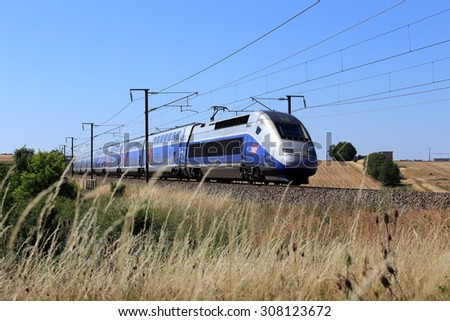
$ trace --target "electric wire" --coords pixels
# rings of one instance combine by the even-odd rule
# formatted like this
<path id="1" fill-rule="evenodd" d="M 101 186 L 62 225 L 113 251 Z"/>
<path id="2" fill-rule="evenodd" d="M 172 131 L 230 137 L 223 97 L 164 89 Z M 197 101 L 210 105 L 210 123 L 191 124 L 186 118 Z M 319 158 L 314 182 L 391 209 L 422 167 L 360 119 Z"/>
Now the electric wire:
<path id="1" fill-rule="evenodd" d="M 310 106 L 306 109 L 319 108 L 333 106 L 345 105 L 352 104 L 363 103 L 391 99 L 416 95 L 433 92 L 450 89 L 450 86 L 434 88 L 433 89 L 414 92 L 402 94 L 375 98 L 369 99 L 355 100 L 360 99 L 365 97 L 369 97 L 373 96 L 380 95 L 380 93 L 352 98 L 344 101 L 329 103 L 314 105 Z M 291 112 L 295 112 L 304 109 L 302 108 L 300 109 L 296 109 Z M 450 78 L 445 80 L 446 81 L 450 81 Z M 422 86 L 424 85 L 419 85 Z M 400 89 L 403 90 L 405 89 Z"/>
<path id="2" fill-rule="evenodd" d="M 339 87 L 353 83 L 369 80 L 370 79 L 379 78 L 383 76 L 387 76 L 391 77 L 393 74 L 401 72 L 428 65 L 432 65 L 433 69 L 434 64 L 450 59 L 450 56 L 418 64 L 390 71 L 369 76 L 364 77 L 335 84 L 310 89 L 301 91 L 302 94 L 331 88 L 335 87 Z M 432 82 L 435 82 L 434 77 Z"/>
<path id="3" fill-rule="evenodd" d="M 109 118 L 100 124 L 100 125 L 104 125 L 116 117 L 126 109 L 135 101 L 143 99 L 142 96 L 141 98 L 135 99 L 134 100 L 129 102 L 125 105 L 117 112 Z"/>
<path id="4" fill-rule="evenodd" d="M 317 0 L 316 2 L 296 14 L 290 18 L 274 28 L 265 33 L 261 36 L 252 41 L 217 61 L 200 70 L 189 76 L 175 83 L 158 91 L 162 92 L 172 88 L 193 78 L 206 71 L 210 69 L 241 52 L 254 44 L 282 27 L 303 14 L 311 9 L 318 4 L 321 0 Z"/>
<path id="5" fill-rule="evenodd" d="M 159 91 L 164 91 L 190 79 L 207 70 L 245 49 L 252 44 L 261 39 L 296 17 L 295 16 L 286 22 L 257 39 L 229 55 L 213 64 L 182 80 L 172 85 Z M 413 49 L 406 53 L 397 54 L 367 63 L 356 66 L 338 72 L 342 72 L 364 67 L 373 64 L 390 59 L 401 56 L 405 54 L 410 53 L 429 48 L 449 42 L 450 40 L 443 41 L 419 48 Z M 238 81 L 242 80 L 256 74 L 273 66 L 289 59 L 294 56 L 311 48 L 311 46 L 285 58 L 266 67 L 227 84 L 199 95 L 200 96 L 222 89 L 231 84 L 235 86 L 239 85 Z M 369 18 L 322 41 L 312 46 L 315 46 L 333 38 L 375 17 L 396 7 L 405 2 L 404 0 L 394 6 L 383 11 L 383 12 Z M 116 113 L 101 124 L 104 125 L 116 117 L 133 103 L 129 102 Z M 305 82 L 301 82 L 266 92 L 258 95 L 262 95 L 291 88 L 302 84 Z M 184 120 L 199 115 L 197 114 L 193 114 L 180 119 L 175 120 L 158 125 L 159 127 Z M 387 99 L 410 95 L 423 93 L 431 91 L 424 91 L 389 97 L 377 98 L 378 99 Z M 337 73 L 333 73 L 319 77 L 307 80 L 307 82 L 311 82 L 315 80 L 321 79 L 335 75 Z M 411 25 L 450 10 L 448 9 L 409 24 Z M 249 98 L 244 99 L 238 99 L 224 105 L 229 105 L 244 101 Z M 125 125 L 129 125 L 140 118 L 142 118 L 142 115 L 139 116 Z M 269 75 L 286 70 L 284 67 L 281 71 L 277 71 L 260 77 L 266 77 Z M 209 108 L 198 113 L 202 114 L 209 112 Z M 371 41 L 377 37 L 377 36 L 365 40 L 365 42 Z M 319 105 L 308 107 L 309 108 L 316 108 L 320 107 Z M 449 88 L 448 87 L 435 89 L 436 90 L 441 90 Z M 344 103 L 344 101 L 336 102 L 334 104 L 338 103 Z M 318 0 L 313 6 L 320 2 Z M 367 100 L 366 101 L 372 101 L 377 99 Z M 82 131 L 77 138 L 82 135 Z M 405 28 L 405 26 L 396 29 Z M 397 89 L 394 91 L 400 90 L 404 90 L 402 89 Z M 372 95 L 381 95 L 379 93 Z M 331 102 L 328 106 L 332 106 Z M 343 50 L 350 48 L 346 47 Z M 99 133 L 96 137 L 101 135 Z M 251 106 L 249 106 L 244 108 L 245 109 Z M 361 102 L 366 102 L 364 101 L 358 101 Z M 351 82 L 358 81 L 355 80 Z M 139 100 L 144 98 L 139 98 Z M 290 67 L 294 68 L 295 66 Z"/>
<path id="6" fill-rule="evenodd" d="M 449 42 L 450 40 L 446 40 L 444 41 L 414 49 L 409 48 L 404 52 L 366 63 L 348 68 L 344 69 L 343 67 L 338 71 L 323 75 L 319 77 L 307 79 L 307 80 L 279 88 L 254 95 L 252 96 L 259 96 L 284 90 L 310 82 L 317 80 L 322 79 L 352 70 L 364 67 L 384 61 L 396 58 L 400 56 L 426 49 Z M 332 52 L 299 64 L 286 68 L 282 68 L 283 71 L 289 68 L 291 68 L 325 57 L 329 55 L 338 53 L 361 44 L 369 42 L 412 25 L 428 20 L 450 11 L 450 9 L 445 9 L 431 15 L 421 18 L 410 23 L 366 39 Z M 404 2 L 403 0 L 402 2 L 397 4 L 350 27 L 318 43 L 319 44 L 353 28 L 382 14 L 396 7 Z M 232 104 L 249 100 L 249 98 L 248 97 L 241 99 L 221 104 L 224 105 L 232 105 Z M 228 84 L 198 95 L 198 97 L 205 95 L 207 93 L 211 93 L 217 90 L 224 88 L 231 83 Z M 284 61 L 295 55 L 291 55 L 278 62 Z M 297 52 L 297 54 L 311 48 L 311 46 L 301 51 Z M 251 80 L 263 78 L 269 75 L 265 75 Z M 269 65 L 268 68 L 279 62 Z M 240 78 L 241 79 L 248 77 L 248 75 Z M 165 123 L 165 125 L 172 123 L 173 122 Z M 243 83 L 233 84 L 238 85 Z"/>
<path id="7" fill-rule="evenodd" d="M 323 115 L 307 116 L 303 116 L 302 119 L 306 119 L 323 118 L 330 117 L 343 116 L 357 114 L 361 114 L 374 112 L 379 111 L 383 111 L 395 109 L 406 108 L 418 106 L 423 105 L 429 105 L 431 104 L 443 102 L 450 101 L 450 97 L 442 99 L 409 104 L 386 107 L 382 108 L 368 109 L 358 111 L 348 112 L 338 113 Z"/>
<path id="8" fill-rule="evenodd" d="M 351 70 L 364 67 L 384 61 L 395 58 L 399 56 L 412 53 L 449 42 L 450 40 L 446 40 L 444 41 L 432 44 L 422 47 L 414 49 L 409 49 L 402 53 L 386 57 L 356 66 L 355 66 L 332 73 L 320 76 L 316 78 L 312 78 L 302 82 L 280 88 L 256 95 L 254 96 L 258 96 L 283 90 L 302 84 L 329 77 L 334 75 L 338 73 L 342 73 Z M 450 58 L 448 57 L 439 59 L 429 62 L 416 65 L 409 67 L 403 68 L 377 75 L 368 77 L 361 78 L 358 80 L 349 81 L 341 84 L 345 84 L 361 80 L 365 80 L 370 78 L 377 77 L 391 73 L 398 72 L 428 64 L 431 64 L 448 59 Z M 237 102 L 242 102 L 247 100 L 250 98 L 246 98 L 223 104 L 224 105 L 231 105 Z M 158 125 L 160 126 L 164 126 L 179 122 L 180 120 L 174 120 Z M 199 114 L 195 114 L 184 117 L 182 120 L 193 117 Z M 198 113 L 203 114 L 209 112 L 209 108 Z M 132 120 L 132 122 L 142 117 L 141 115 Z M 406 88 L 400 88 L 393 91 L 403 90 Z M 165 105 L 161 105 L 157 108 L 164 106 Z M 424 84 L 418 85 L 423 86 Z M 374 94 L 379 95 L 380 93 Z M 129 125 L 129 123 L 125 125 Z"/>
<path id="9" fill-rule="evenodd" d="M 204 94 L 208 94 L 228 87 L 228 86 L 236 84 L 242 80 L 252 76 L 270 68 L 288 60 L 298 55 L 318 46 L 347 32 L 353 29 L 362 25 L 367 22 L 384 14 L 405 3 L 405 0 L 404 0 L 390 7 L 367 18 L 355 24 L 332 35 L 301 50 L 287 56 L 275 62 L 268 65 L 249 74 L 243 76 L 235 80 L 211 90 L 204 93 Z"/>
<path id="10" fill-rule="evenodd" d="M 408 28 L 412 25 L 426 20 L 449 11 L 450 9 L 446 9 L 437 13 L 402 26 L 390 30 L 374 36 L 355 43 L 347 46 L 322 55 L 297 64 L 293 65 L 274 71 L 270 73 L 247 80 L 246 81 L 233 83 L 232 87 L 233 86 L 240 85 L 274 75 L 278 73 L 282 72 L 298 67 L 302 65 L 307 65 L 315 61 L 337 54 L 341 54 L 341 58 L 344 51 L 358 46 L 388 35 L 399 31 L 403 29 Z M 221 89 L 226 89 L 231 86 L 226 86 Z M 343 67 L 341 64 L 341 70 Z"/>
<path id="11" fill-rule="evenodd" d="M 399 6 L 405 2 L 404 0 L 396 4 L 363 20 L 349 27 L 306 48 L 267 66 L 259 70 L 248 75 L 242 77 L 237 80 L 204 93 L 198 95 L 198 97 L 202 96 L 209 93 L 222 89 L 231 84 L 235 83 L 252 75 L 260 72 L 271 67 L 287 60 L 301 53 L 313 48 L 334 38 L 359 26 L 369 21 L 390 11 Z M 307 10 L 313 7 L 311 6 L 301 12 L 300 12 L 291 18 L 265 34 L 238 50 L 210 66 L 211 68 L 226 59 L 234 55 L 248 47 L 276 30 L 280 28 L 292 20 L 296 18 Z M 164 91 L 169 89 L 176 85 L 196 76 L 210 68 L 208 67 L 201 70 L 189 77 L 159 91 Z M 130 102 L 101 124 L 106 123 L 113 119 L 130 106 L 132 102 Z M 321 1 L 317 1 L 314 5 L 315 5 Z M 139 98 L 138 100 L 144 98 Z"/>
<path id="12" fill-rule="evenodd" d="M 252 96 L 256 97 L 281 91 L 295 87 L 304 84 L 323 79 L 346 72 L 351 71 L 389 60 L 431 48 L 437 46 L 445 44 L 450 42 L 450 39 L 438 42 L 418 48 L 409 50 L 382 58 L 358 65 L 347 68 L 326 74 L 312 78 L 307 79 L 299 82 L 281 87 L 264 92 L 259 93 Z M 222 105 L 231 105 L 243 101 L 251 99 L 246 97 L 241 99 L 236 100 L 225 103 Z"/>

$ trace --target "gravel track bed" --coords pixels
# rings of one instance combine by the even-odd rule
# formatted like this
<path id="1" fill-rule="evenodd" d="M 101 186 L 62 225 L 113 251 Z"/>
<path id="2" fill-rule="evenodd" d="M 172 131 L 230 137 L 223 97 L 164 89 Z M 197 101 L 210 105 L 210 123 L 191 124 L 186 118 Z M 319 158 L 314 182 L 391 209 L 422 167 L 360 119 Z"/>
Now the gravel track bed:
<path id="1" fill-rule="evenodd" d="M 450 193 L 423 192 L 419 192 L 407 190 L 380 190 L 337 188 L 311 187 L 306 186 L 264 185 L 210 183 L 204 182 L 200 190 L 208 193 L 217 194 L 223 193 L 232 195 L 239 199 L 249 199 L 278 204 L 282 201 L 287 204 L 301 204 L 310 203 L 327 206 L 338 205 L 350 205 L 379 206 L 383 204 L 389 207 L 400 209 L 414 209 L 418 210 L 431 209 L 450 209 Z M 190 190 L 195 190 L 199 183 L 190 181 L 159 180 L 156 185 L 162 187 L 167 186 Z M 144 179 L 123 179 L 128 184 L 145 184 Z M 108 178 L 107 181 L 112 180 L 118 180 L 113 178 Z"/>

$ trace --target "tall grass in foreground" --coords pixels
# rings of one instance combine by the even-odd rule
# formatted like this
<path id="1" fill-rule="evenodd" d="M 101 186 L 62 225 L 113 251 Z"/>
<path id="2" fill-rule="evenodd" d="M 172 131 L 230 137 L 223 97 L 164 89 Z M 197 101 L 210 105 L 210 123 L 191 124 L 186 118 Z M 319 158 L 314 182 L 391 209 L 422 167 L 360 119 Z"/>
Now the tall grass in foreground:
<path id="1" fill-rule="evenodd" d="M 437 210 L 423 212 L 407 211 L 387 213 L 383 210 L 366 208 L 350 209 L 342 205 L 305 204 L 301 207 L 287 204 L 265 204 L 236 199 L 226 194 L 211 195 L 198 188 L 192 191 L 154 186 L 145 187 L 127 186 L 124 197 L 114 197 L 106 184 L 85 197 L 79 196 L 74 204 L 72 219 L 63 221 L 50 233 L 43 232 L 43 224 L 37 224 L 29 238 L 19 245 L 15 239 L 15 226 L 1 226 L 0 289 L 0 300 L 347 300 L 450 300 L 450 272 L 449 211 Z M 55 200 L 57 184 L 38 196 L 46 201 L 39 222 L 45 219 Z"/>

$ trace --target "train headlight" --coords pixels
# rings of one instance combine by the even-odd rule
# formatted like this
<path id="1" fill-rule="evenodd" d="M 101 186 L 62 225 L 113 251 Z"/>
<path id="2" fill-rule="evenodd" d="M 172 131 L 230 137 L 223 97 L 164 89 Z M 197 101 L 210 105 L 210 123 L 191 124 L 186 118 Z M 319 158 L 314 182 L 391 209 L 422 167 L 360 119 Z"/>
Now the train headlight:
<path id="1" fill-rule="evenodd" d="M 293 154 L 294 153 L 294 149 L 290 148 L 282 148 L 282 151 L 285 153 L 289 153 Z"/>

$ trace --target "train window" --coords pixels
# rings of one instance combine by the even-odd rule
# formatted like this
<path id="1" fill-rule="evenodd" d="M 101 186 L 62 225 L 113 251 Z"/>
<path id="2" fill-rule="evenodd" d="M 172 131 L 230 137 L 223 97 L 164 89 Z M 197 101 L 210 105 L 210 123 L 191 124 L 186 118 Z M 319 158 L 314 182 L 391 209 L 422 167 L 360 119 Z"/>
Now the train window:
<path id="1" fill-rule="evenodd" d="M 242 116 L 234 118 L 221 121 L 215 123 L 215 127 L 214 129 L 216 130 L 224 128 L 231 127 L 244 124 L 247 124 L 249 117 L 249 115 L 244 115 L 246 116 Z"/>
<path id="2" fill-rule="evenodd" d="M 180 132 L 176 132 L 175 134 L 174 132 L 173 141 L 178 142 L 179 140 Z"/>
<path id="3" fill-rule="evenodd" d="M 256 133 L 258 136 L 261 131 L 261 129 L 258 125 L 256 129 Z"/>
<path id="4" fill-rule="evenodd" d="M 284 123 L 275 123 L 275 125 L 282 139 L 292 140 L 299 141 L 308 141 L 309 139 L 307 135 L 306 130 L 300 124 Z"/>
<path id="5" fill-rule="evenodd" d="M 243 138 L 239 136 L 239 138 L 228 139 L 201 143 L 197 143 L 189 145 L 188 157 L 205 157 L 218 156 L 235 155 L 241 153 L 241 149 Z"/>
<path id="6" fill-rule="evenodd" d="M 168 137 L 168 142 L 171 142 L 173 139 L 173 133 L 170 133 Z"/>

